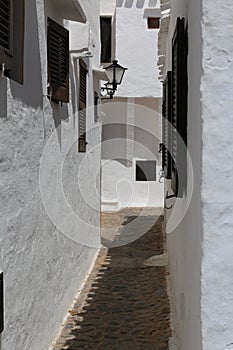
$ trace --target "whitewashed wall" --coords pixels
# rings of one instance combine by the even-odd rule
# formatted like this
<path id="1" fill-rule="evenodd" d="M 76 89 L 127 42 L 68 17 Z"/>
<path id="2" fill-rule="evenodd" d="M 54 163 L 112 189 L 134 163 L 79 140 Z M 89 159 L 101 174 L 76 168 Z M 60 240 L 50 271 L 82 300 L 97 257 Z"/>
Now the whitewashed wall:
<path id="1" fill-rule="evenodd" d="M 111 103 L 105 103 L 102 107 L 102 111 L 105 115 L 103 119 L 102 156 L 102 210 L 107 211 L 112 211 L 121 209 L 127 207 L 163 207 L 163 181 L 159 182 L 161 166 L 161 161 L 159 151 L 161 123 L 160 115 L 156 110 L 158 111 L 160 106 L 160 100 L 152 98 L 136 98 L 138 99 L 117 98 Z M 156 181 L 150 181 L 146 182 L 136 181 L 136 160 L 156 160 Z"/>
<path id="2" fill-rule="evenodd" d="M 188 186 L 190 186 L 190 181 L 193 169 L 194 173 L 194 188 L 191 202 L 188 211 L 182 221 L 176 229 L 168 233 L 167 238 L 172 295 L 172 305 L 174 316 L 174 323 L 177 340 L 177 349 L 182 350 L 197 350 L 202 349 L 201 340 L 201 308 L 200 304 L 201 292 L 202 226 L 202 215 L 201 211 L 202 207 L 200 190 L 201 184 L 201 111 L 200 88 L 200 81 L 202 65 L 201 26 L 201 1 L 191 1 L 180 0 L 171 2 L 171 14 L 167 42 L 165 44 L 167 47 L 165 72 L 171 69 L 171 62 L 172 48 L 171 44 L 177 17 L 185 17 L 188 24 L 188 40 L 189 44 L 188 65 L 188 146 L 192 162 L 192 167 L 188 165 Z M 184 196 L 184 198 L 176 200 L 176 209 L 165 210 L 166 219 L 168 226 L 172 216 L 178 218 L 182 218 L 185 209 L 188 204 L 188 198 Z M 165 193 L 173 194 L 172 190 L 170 186 L 170 181 L 166 181 Z M 166 206 L 175 205 L 175 200 L 171 199 L 166 201 Z"/>
<path id="3" fill-rule="evenodd" d="M 91 236 L 91 229 L 85 233 L 90 236 L 90 243 L 97 248 L 88 248 L 72 241 L 59 231 L 50 220 L 43 206 L 39 190 L 39 167 L 42 154 L 47 141 L 54 129 L 65 119 L 70 116 L 68 124 L 72 133 L 73 123 L 77 123 L 77 106 L 75 85 L 71 84 L 71 103 L 62 107 L 50 102 L 44 96 L 47 92 L 46 15 L 62 23 L 61 13 L 55 1 L 46 1 L 47 7 L 40 1 L 26 1 L 25 63 L 24 85 L 21 86 L 4 78 L 0 78 L 0 166 L 1 170 L 0 191 L 1 222 L 0 227 L 0 267 L 4 271 L 5 289 L 5 329 L 2 336 L 2 350 L 16 349 L 23 350 L 44 350 L 48 348 L 57 332 L 73 298 L 82 284 L 95 258 L 100 242 L 100 234 Z M 78 149 L 74 147 L 67 158 L 64 168 L 63 184 L 65 193 L 78 214 L 90 218 L 95 226 L 99 227 L 99 212 L 91 210 L 84 204 L 77 187 L 77 172 L 84 155 L 76 153 Z M 92 64 L 99 65 L 99 44 L 98 1 L 83 2 L 83 8 L 90 25 L 92 34 L 89 49 L 94 53 L 94 59 L 85 59 L 89 66 L 88 83 L 88 106 L 93 105 L 93 84 L 98 85 L 97 81 L 93 81 Z M 100 165 L 100 151 L 96 150 L 89 154 L 91 147 L 100 142 L 100 127 L 92 135 L 88 136 L 87 169 L 89 175 L 86 179 L 86 196 L 100 209 L 99 189 L 100 183 L 96 173 Z M 63 126 L 57 133 L 57 148 L 63 147 Z M 89 111 L 88 120 L 88 129 L 95 125 L 93 113 Z M 71 74 L 73 81 L 77 83 L 77 75 L 71 63 Z M 45 111 L 45 126 L 43 126 L 43 107 Z M 80 233 L 87 227 L 80 225 Z M 51 199 L 55 193 L 50 193 Z"/>
<path id="4" fill-rule="evenodd" d="M 232 146 L 232 100 L 230 96 L 232 89 L 232 54 L 233 50 L 231 18 L 233 11 L 233 7 L 230 1 L 224 4 L 218 3 L 216 7 L 211 1 L 181 1 L 171 1 L 171 14 L 167 45 L 166 70 L 171 68 L 171 42 L 176 16 L 183 16 L 187 18 L 188 28 L 189 56 L 188 71 L 189 81 L 188 114 L 188 147 L 192 161 L 194 173 L 194 188 L 192 200 L 188 211 L 180 226 L 168 235 L 168 246 L 175 324 L 178 341 L 177 348 L 183 350 L 189 349 L 218 350 L 232 349 L 232 315 L 233 311 L 232 294 L 233 285 L 231 275 L 233 264 L 232 250 L 233 246 L 232 232 L 233 228 L 230 206 L 232 205 L 232 165 L 229 161 L 229 157 Z M 183 198 L 178 205 L 177 215 L 182 214 L 188 198 Z M 166 212 L 168 224 L 170 215 L 174 215 L 171 210 Z M 169 181 L 164 189 L 171 191 Z M 171 199 L 166 205 L 174 203 Z M 189 167 L 188 172 L 190 177 L 191 171 Z"/>
<path id="5" fill-rule="evenodd" d="M 161 83 L 157 80 L 158 72 L 156 67 L 158 30 L 148 30 L 147 25 L 147 16 L 160 15 L 160 6 L 159 1 L 138 1 L 115 0 L 109 1 L 101 0 L 100 15 L 108 15 L 113 17 L 113 46 L 112 55 L 119 60 L 120 64 L 128 68 L 123 80 L 116 93 L 115 101 L 120 101 L 122 105 L 112 104 L 104 104 L 103 111 L 105 115 L 104 120 L 103 141 L 118 137 L 123 141 L 116 143 L 103 143 L 102 152 L 102 210 L 117 210 L 124 207 L 141 207 L 145 206 L 156 207 L 163 207 L 163 184 L 159 182 L 159 175 L 161 168 L 161 158 L 158 152 L 158 141 L 161 137 L 161 128 L 159 115 L 161 91 Z M 157 179 L 153 182 L 135 182 L 135 168 L 136 160 L 151 160 L 156 158 L 157 164 Z M 121 123 L 121 127 L 115 127 L 113 123 Z M 157 140 L 153 139 L 157 131 L 159 135 Z M 150 109 L 149 115 L 142 107 Z M 116 158 L 121 158 L 121 161 L 110 161 Z M 150 137 L 144 134 L 148 131 L 151 133 Z M 142 150 L 143 146 L 147 150 Z"/>
<path id="6" fill-rule="evenodd" d="M 233 123 L 233 102 L 231 94 L 233 86 L 232 78 L 233 68 L 232 62 L 233 54 L 233 45 L 232 40 L 233 30 L 232 23 L 233 5 L 231 1 L 225 1 L 224 4 L 218 3 L 214 7 L 212 1 L 202 0 L 203 9 L 202 24 L 203 56 L 202 62 L 203 72 L 201 82 L 202 106 L 202 120 L 203 126 L 202 139 L 203 143 L 202 162 L 202 184 L 203 240 L 202 285 L 202 294 L 201 305 L 203 345 L 204 350 L 233 349 L 233 325 L 232 321 L 233 307 L 232 291 L 233 287 L 232 271 L 233 267 L 233 257 L 232 253 L 233 247 L 232 194 L 233 185 L 231 156 L 233 147 L 232 137 Z"/>
<path id="7" fill-rule="evenodd" d="M 157 80 L 158 74 L 158 70 L 155 63 L 157 60 L 157 51 L 158 29 L 147 29 L 147 17 L 150 16 L 154 17 L 154 12 L 157 8 L 157 14 L 160 15 L 160 5 L 159 1 L 153 1 L 147 0 L 143 1 L 133 0 L 135 1 L 119 0 L 116 3 L 116 57 L 121 65 L 129 68 L 122 84 L 118 89 L 117 96 L 138 97 L 161 97 L 161 83 Z"/>

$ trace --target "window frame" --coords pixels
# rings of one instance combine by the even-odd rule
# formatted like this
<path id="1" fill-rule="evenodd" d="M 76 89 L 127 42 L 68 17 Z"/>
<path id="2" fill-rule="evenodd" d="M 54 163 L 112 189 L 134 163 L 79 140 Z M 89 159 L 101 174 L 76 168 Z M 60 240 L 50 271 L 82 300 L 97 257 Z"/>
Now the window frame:
<path id="1" fill-rule="evenodd" d="M 112 61 L 112 55 L 113 35 L 113 26 L 112 28 L 113 17 L 111 16 L 100 16 L 100 33 L 101 51 L 101 63 L 105 64 L 113 62 Z M 104 20 L 105 19 L 109 19 L 110 21 L 110 33 L 109 37 L 110 43 L 108 43 L 109 49 L 109 54 L 107 55 L 108 57 L 109 58 L 105 59 L 104 54 L 104 50 L 103 37 L 102 20 Z"/>

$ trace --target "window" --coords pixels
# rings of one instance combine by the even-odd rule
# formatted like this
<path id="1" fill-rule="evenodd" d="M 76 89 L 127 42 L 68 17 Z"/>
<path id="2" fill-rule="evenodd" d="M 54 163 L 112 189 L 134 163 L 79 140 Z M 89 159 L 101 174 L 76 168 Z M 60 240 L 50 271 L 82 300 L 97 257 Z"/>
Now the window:
<path id="1" fill-rule="evenodd" d="M 136 161 L 136 181 L 156 181 L 156 161 L 151 160 L 149 161 Z"/>
<path id="2" fill-rule="evenodd" d="M 94 118 L 95 122 L 97 122 L 99 118 L 98 111 L 99 97 L 98 92 L 95 91 L 94 94 Z"/>
<path id="3" fill-rule="evenodd" d="M 14 0 L 0 0 L 0 70 L 4 70 L 5 75 L 11 79 L 23 84 L 23 72 L 24 50 L 24 0 L 12 1 Z"/>
<path id="4" fill-rule="evenodd" d="M 162 116 L 163 114 L 162 123 L 162 167 L 166 179 L 171 179 L 171 129 L 172 107 L 172 73 L 173 72 L 169 71 L 163 85 L 163 101 Z"/>
<path id="5" fill-rule="evenodd" d="M 104 63 L 110 63 L 112 58 L 112 17 L 100 17 L 100 22 L 101 42 L 101 62 Z"/>
<path id="6" fill-rule="evenodd" d="M 148 29 L 159 29 L 160 25 L 160 18 L 158 17 L 148 17 L 147 19 Z"/>
<path id="7" fill-rule="evenodd" d="M 187 44 L 187 36 L 185 28 L 185 18 L 178 18 L 172 44 L 172 117 L 172 172 L 171 176 L 172 182 L 172 188 L 177 197 L 182 197 L 186 186 L 186 167 L 187 157 L 185 144 L 187 146 L 187 91 L 188 87 L 187 76 L 187 55 L 188 51 Z M 180 134 L 180 139 L 176 136 Z M 179 178 L 177 177 L 179 172 Z"/>
<path id="8" fill-rule="evenodd" d="M 49 18 L 48 21 L 47 46 L 48 46 L 48 96 L 54 101 L 69 102 L 69 31 Z"/>
<path id="9" fill-rule="evenodd" d="M 83 60 L 80 60 L 79 69 L 80 71 L 79 76 L 80 74 L 79 87 L 79 152 L 86 152 L 86 144 L 87 146 L 86 137 L 86 109 L 87 105 L 86 101 L 87 97 L 87 66 Z"/>

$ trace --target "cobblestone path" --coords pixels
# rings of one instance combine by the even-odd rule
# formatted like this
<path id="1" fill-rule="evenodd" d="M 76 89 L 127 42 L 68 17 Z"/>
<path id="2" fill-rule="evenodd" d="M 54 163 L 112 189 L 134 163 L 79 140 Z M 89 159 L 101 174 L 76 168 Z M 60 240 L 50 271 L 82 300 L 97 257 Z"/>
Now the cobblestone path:
<path id="1" fill-rule="evenodd" d="M 69 312 L 67 321 L 53 350 L 67 349 L 72 350 L 132 350 L 168 350 L 168 343 L 171 335 L 170 328 L 170 313 L 166 282 L 166 268 L 162 262 L 153 267 L 146 263 L 153 256 L 163 254 L 164 249 L 162 229 L 163 223 L 162 215 L 150 230 L 138 240 L 123 246 L 109 249 L 103 248 L 100 252 L 92 272 L 87 281 L 81 294 L 75 302 L 74 307 Z M 118 233 L 124 228 L 126 224 L 137 216 L 138 210 L 131 209 L 116 213 L 102 213 L 102 221 L 103 233 L 106 228 L 114 226 Z M 153 214 L 149 212 L 148 219 Z"/>

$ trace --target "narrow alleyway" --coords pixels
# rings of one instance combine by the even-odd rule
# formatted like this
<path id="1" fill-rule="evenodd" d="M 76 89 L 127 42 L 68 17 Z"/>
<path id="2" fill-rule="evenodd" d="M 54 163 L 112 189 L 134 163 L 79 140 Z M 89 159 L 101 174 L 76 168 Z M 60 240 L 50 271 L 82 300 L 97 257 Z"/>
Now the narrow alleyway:
<path id="1" fill-rule="evenodd" d="M 170 337 L 169 304 L 166 283 L 166 268 L 161 261 L 153 266 L 146 263 L 151 256 L 160 255 L 164 253 L 164 246 L 162 230 L 163 219 L 161 215 L 155 225 L 143 236 L 138 240 L 124 246 L 109 249 L 103 248 L 100 252 L 93 270 L 87 281 L 83 290 L 69 314 L 67 321 L 53 350 L 59 350 L 63 349 L 72 350 L 94 349 L 103 350 L 168 350 L 168 342 Z M 125 224 L 136 217 L 138 211 L 131 209 L 116 213 L 102 213 L 102 224 L 103 230 L 114 225 L 119 232 Z"/>

